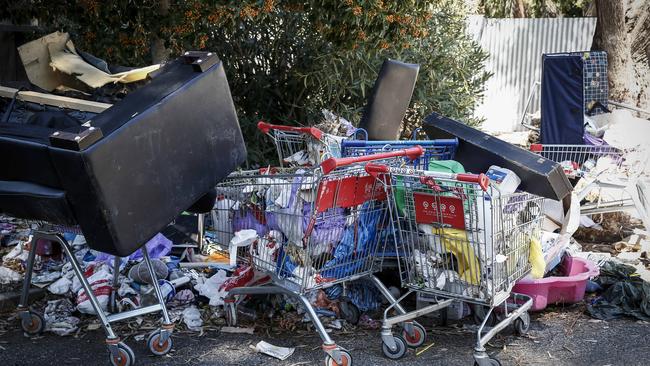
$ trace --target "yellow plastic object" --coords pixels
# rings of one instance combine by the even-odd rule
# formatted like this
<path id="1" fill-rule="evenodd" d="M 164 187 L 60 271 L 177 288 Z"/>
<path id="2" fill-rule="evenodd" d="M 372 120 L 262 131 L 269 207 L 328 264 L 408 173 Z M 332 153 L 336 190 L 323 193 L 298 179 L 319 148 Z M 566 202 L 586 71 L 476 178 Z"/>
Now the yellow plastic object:
<path id="1" fill-rule="evenodd" d="M 452 253 L 456 257 L 458 270 L 461 279 L 474 285 L 480 285 L 480 266 L 473 247 L 467 239 L 467 233 L 463 230 L 447 228 L 441 230 L 441 237 L 442 243 L 446 250 Z"/>
<path id="2" fill-rule="evenodd" d="M 539 239 L 535 237 L 532 237 L 530 242 L 530 246 L 529 261 L 531 265 L 531 276 L 535 279 L 543 278 L 546 265 L 543 252 L 541 243 Z"/>
<path id="3" fill-rule="evenodd" d="M 449 228 L 438 229 L 426 224 L 419 227 L 422 229 L 427 228 L 430 234 L 437 235 L 440 239 L 444 250 L 454 255 L 457 262 L 455 267 L 461 279 L 476 286 L 480 285 L 480 276 L 481 268 L 473 246 L 467 239 L 467 234 L 464 230 Z"/>

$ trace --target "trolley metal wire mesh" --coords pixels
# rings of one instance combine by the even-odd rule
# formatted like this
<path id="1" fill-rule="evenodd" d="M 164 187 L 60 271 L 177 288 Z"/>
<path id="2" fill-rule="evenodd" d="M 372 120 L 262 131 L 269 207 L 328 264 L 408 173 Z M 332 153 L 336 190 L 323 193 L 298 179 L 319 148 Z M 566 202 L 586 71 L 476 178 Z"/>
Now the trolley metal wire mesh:
<path id="1" fill-rule="evenodd" d="M 609 160 L 610 168 L 620 170 L 624 162 L 623 151 L 612 146 L 606 145 L 595 146 L 593 145 L 577 145 L 555 144 L 532 144 L 529 151 L 539 154 L 543 157 L 561 164 L 566 175 L 571 178 L 579 177 L 583 176 L 596 167 L 599 159 L 604 158 Z"/>
<path id="2" fill-rule="evenodd" d="M 238 232 L 247 231 L 251 238 L 245 245 L 249 248 L 244 260 L 260 271 L 270 274 L 275 283 L 298 293 L 303 293 L 368 275 L 376 270 L 379 248 L 383 249 L 390 225 L 388 212 L 387 195 L 382 185 L 365 171 L 363 164 L 355 164 L 331 170 L 330 159 L 320 167 L 311 169 L 293 168 L 278 169 L 274 174 L 261 174 L 257 171 L 240 172 L 232 175 L 216 187 L 219 197 L 215 216 L 223 219 L 215 227 L 223 246 L 231 245 Z M 402 163 L 403 151 L 390 153 L 395 159 L 382 161 L 396 165 Z M 378 159 L 374 156 L 337 159 L 344 162 Z M 412 149 L 421 153 L 422 148 Z"/>
<path id="3" fill-rule="evenodd" d="M 502 195 L 492 188 L 484 190 L 479 184 L 458 180 L 459 175 L 453 178 L 434 178 L 435 173 L 418 170 L 390 168 L 390 174 L 383 178 L 392 195 L 391 216 L 401 242 L 405 244 L 404 258 L 401 262 L 400 275 L 404 286 L 414 290 L 450 298 L 461 299 L 465 301 L 493 306 L 501 303 L 509 297 L 512 286 L 530 270 L 528 259 L 531 240 L 540 236 L 543 198 L 526 193 L 518 193 Z"/>

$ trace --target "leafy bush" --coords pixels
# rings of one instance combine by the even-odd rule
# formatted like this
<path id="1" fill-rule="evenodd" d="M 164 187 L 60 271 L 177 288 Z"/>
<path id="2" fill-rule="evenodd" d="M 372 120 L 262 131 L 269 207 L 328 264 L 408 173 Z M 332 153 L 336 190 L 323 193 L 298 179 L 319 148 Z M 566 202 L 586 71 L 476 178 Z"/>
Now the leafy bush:
<path id="1" fill-rule="evenodd" d="M 331 1 L 323 0 L 248 0 L 234 1 L 170 0 L 168 10 L 161 10 L 161 1 L 137 1 L 64 0 L 58 1 L 33 0 L 10 2 L 0 14 L 17 22 L 36 18 L 50 30 L 60 29 L 70 32 L 78 47 L 114 63 L 129 65 L 143 65 L 150 62 L 151 44 L 161 39 L 173 56 L 190 49 L 207 49 L 216 52 L 224 62 L 244 133 L 248 142 L 252 161 L 261 161 L 273 155 L 268 142 L 255 131 L 255 122 L 260 119 L 278 123 L 312 124 L 320 120 L 320 110 L 325 107 L 354 122 L 358 121 L 383 59 L 389 58 L 421 64 L 420 73 L 404 132 L 408 134 L 424 115 L 433 110 L 474 125 L 481 121 L 473 117 L 473 111 L 483 92 L 484 82 L 489 76 L 482 67 L 486 56 L 466 34 L 463 2 L 451 0 L 406 1 L 354 0 Z"/>

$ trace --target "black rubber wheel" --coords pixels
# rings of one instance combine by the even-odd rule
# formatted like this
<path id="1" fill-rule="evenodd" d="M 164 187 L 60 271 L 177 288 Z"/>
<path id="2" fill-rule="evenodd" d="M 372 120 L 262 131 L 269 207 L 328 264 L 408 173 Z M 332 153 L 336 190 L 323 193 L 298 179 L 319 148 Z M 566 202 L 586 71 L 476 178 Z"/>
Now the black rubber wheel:
<path id="1" fill-rule="evenodd" d="M 489 310 L 489 308 L 482 305 L 473 304 L 471 308 L 472 309 L 473 319 L 476 325 L 482 324 L 484 318 Z M 485 325 L 489 327 L 493 327 L 498 321 L 497 317 L 494 311 L 492 311 Z"/>
<path id="2" fill-rule="evenodd" d="M 224 307 L 225 314 L 225 318 L 227 325 L 232 327 L 237 325 L 237 312 L 236 305 L 233 303 L 227 303 Z"/>
<path id="3" fill-rule="evenodd" d="M 147 342 L 148 347 L 151 353 L 157 356 L 162 356 L 168 353 L 172 349 L 173 343 L 172 339 L 170 334 L 166 340 L 161 345 L 160 341 L 162 334 L 162 330 L 156 330 L 149 335 Z"/>
<path id="4" fill-rule="evenodd" d="M 112 353 L 111 354 L 109 350 L 109 357 L 111 365 L 116 366 L 133 366 L 135 363 L 135 356 L 132 350 L 125 344 L 120 342 L 118 345 L 118 356 L 114 357 Z"/>
<path id="5" fill-rule="evenodd" d="M 527 334 L 530 327 L 530 319 L 527 313 L 514 320 L 514 328 L 516 333 L 520 336 Z"/>
<path id="6" fill-rule="evenodd" d="M 407 349 L 406 345 L 406 341 L 400 336 L 393 336 L 395 343 L 397 347 L 394 351 L 389 348 L 386 343 L 382 343 L 382 350 L 385 356 L 388 358 L 395 360 L 402 358 L 406 353 Z"/>
<path id="7" fill-rule="evenodd" d="M 358 324 L 361 315 L 358 307 L 349 300 L 345 299 L 340 302 L 340 309 L 344 319 L 350 324 L 354 325 Z"/>
<path id="8" fill-rule="evenodd" d="M 331 356 L 327 355 L 325 359 L 325 365 L 328 366 L 352 366 L 353 364 L 352 356 L 351 355 L 348 351 L 344 349 L 340 349 L 341 354 L 342 358 L 342 363 L 340 364 L 335 361 Z"/>
<path id="9" fill-rule="evenodd" d="M 494 358 L 490 358 L 488 359 L 489 361 L 491 366 L 502 366 L 501 362 L 498 359 Z M 478 362 L 475 361 L 474 366 L 479 366 Z"/>
<path id="10" fill-rule="evenodd" d="M 412 348 L 416 348 L 420 346 L 425 342 L 426 338 L 426 331 L 423 326 L 416 322 L 412 322 L 414 332 L 413 336 L 409 336 L 408 332 L 404 328 L 402 331 L 402 336 L 407 346 Z"/>
<path id="11" fill-rule="evenodd" d="M 45 322 L 44 318 L 40 314 L 30 311 L 29 314 L 29 319 L 21 318 L 21 327 L 26 334 L 31 336 L 40 334 L 44 331 L 45 327 Z"/>

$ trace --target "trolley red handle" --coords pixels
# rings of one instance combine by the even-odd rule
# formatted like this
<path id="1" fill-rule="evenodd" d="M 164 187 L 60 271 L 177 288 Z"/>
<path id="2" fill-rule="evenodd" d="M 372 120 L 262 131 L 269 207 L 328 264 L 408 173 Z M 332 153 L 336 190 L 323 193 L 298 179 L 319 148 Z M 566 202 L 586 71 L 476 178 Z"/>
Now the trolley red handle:
<path id="1" fill-rule="evenodd" d="M 424 184 L 431 184 L 432 186 L 436 186 L 435 181 L 436 178 L 441 179 L 454 179 L 462 182 L 475 183 L 481 187 L 483 191 L 486 191 L 489 186 L 489 178 L 484 174 L 472 174 L 460 173 L 459 174 L 427 172 L 429 173 L 422 176 L 419 180 Z M 365 167 L 366 172 L 371 176 L 376 177 L 380 174 L 390 173 L 390 167 L 380 164 L 369 163 Z"/>
<path id="2" fill-rule="evenodd" d="M 337 158 L 330 158 L 320 163 L 324 173 L 326 174 L 339 167 L 357 163 L 378 160 L 395 157 L 404 156 L 412 160 L 416 159 L 423 155 L 425 149 L 418 145 L 411 148 L 389 152 L 368 155 L 355 157 Z"/>
<path id="3" fill-rule="evenodd" d="M 531 144 L 529 151 L 534 152 L 541 152 L 543 149 L 543 145 L 541 144 Z"/>
<path id="4" fill-rule="evenodd" d="M 385 174 L 390 172 L 390 170 L 388 166 L 381 164 L 372 163 L 368 163 L 365 167 L 366 172 L 370 175 L 376 178 L 380 174 Z"/>
<path id="5" fill-rule="evenodd" d="M 308 134 L 319 140 L 322 138 L 323 132 L 318 129 L 314 127 L 299 127 L 280 125 L 274 125 L 263 121 L 259 121 L 257 126 L 263 133 L 268 134 L 272 130 L 286 131 L 303 133 Z"/>
<path id="6" fill-rule="evenodd" d="M 489 178 L 485 174 L 481 173 L 477 175 L 475 174 L 470 174 L 460 173 L 456 175 L 456 180 L 464 182 L 475 183 L 481 187 L 483 191 L 486 191 L 489 186 Z"/>

